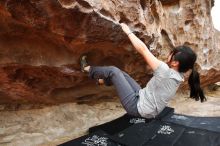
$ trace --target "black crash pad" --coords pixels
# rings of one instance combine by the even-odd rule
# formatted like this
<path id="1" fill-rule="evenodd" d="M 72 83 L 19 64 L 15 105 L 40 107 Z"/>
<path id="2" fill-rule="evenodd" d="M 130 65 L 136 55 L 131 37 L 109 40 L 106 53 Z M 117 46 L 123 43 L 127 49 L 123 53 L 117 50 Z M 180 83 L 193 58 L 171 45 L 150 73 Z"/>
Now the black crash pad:
<path id="1" fill-rule="evenodd" d="M 175 144 L 174 146 L 220 146 L 220 133 L 206 130 L 200 129 L 195 128 L 187 127 L 184 132 Z"/>
<path id="2" fill-rule="evenodd" d="M 148 123 L 152 121 L 154 119 L 147 119 L 140 117 L 136 117 L 126 114 L 114 120 L 103 124 L 101 125 L 96 126 L 89 128 L 89 133 L 92 133 L 100 130 L 104 131 L 110 135 L 116 134 L 117 133 L 133 125 L 133 124 L 142 123 Z M 174 111 L 174 109 L 169 107 L 167 107 L 155 118 L 160 120 L 166 117 L 170 117 L 170 115 L 173 115 Z"/>
<path id="3" fill-rule="evenodd" d="M 122 131 L 117 134 L 113 135 L 111 138 L 115 141 L 121 144 L 128 146 L 170 146 L 174 145 L 179 138 L 183 133 L 185 129 L 186 128 L 182 127 L 172 124 L 164 122 L 162 122 L 158 120 L 155 120 L 147 124 L 145 123 L 136 124 Z"/>
<path id="4" fill-rule="evenodd" d="M 162 121 L 164 121 L 178 124 L 187 126 L 188 127 L 196 128 L 201 129 L 208 130 L 220 133 L 220 117 L 197 117 L 184 115 L 176 114 L 172 114 L 163 118 Z"/>
<path id="5" fill-rule="evenodd" d="M 105 132 L 100 130 L 95 132 L 94 133 L 83 136 L 73 140 L 67 142 L 60 145 L 58 146 L 123 146 L 114 142 L 109 138 L 108 139 L 108 134 Z"/>
<path id="6" fill-rule="evenodd" d="M 123 116 L 107 123 L 93 127 L 89 129 L 89 134 L 65 143 L 60 146 L 220 146 L 220 117 L 197 117 L 181 115 L 174 113 L 174 109 L 167 107 L 162 111 L 160 115 L 153 119 L 145 119 L 143 118 L 130 116 L 126 114 Z"/>
<path id="7" fill-rule="evenodd" d="M 110 137 L 112 140 L 123 145 L 130 146 L 220 146 L 220 133 L 207 130 L 188 127 L 181 125 L 173 123 L 165 122 L 159 120 L 155 120 L 149 123 L 141 123 L 133 125 L 126 129 Z"/>

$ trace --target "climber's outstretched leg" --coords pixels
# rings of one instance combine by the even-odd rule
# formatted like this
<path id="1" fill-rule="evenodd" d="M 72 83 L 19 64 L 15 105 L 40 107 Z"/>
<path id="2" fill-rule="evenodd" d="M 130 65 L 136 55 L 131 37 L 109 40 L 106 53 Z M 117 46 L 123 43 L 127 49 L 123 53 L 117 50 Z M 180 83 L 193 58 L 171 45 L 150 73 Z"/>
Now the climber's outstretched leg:
<path id="1" fill-rule="evenodd" d="M 123 106 L 128 113 L 129 114 L 136 116 L 139 116 L 139 114 L 137 110 L 137 103 L 138 99 L 137 94 L 140 88 L 135 88 L 138 90 L 134 90 L 130 84 L 125 77 L 122 71 L 116 67 L 112 66 L 106 67 L 98 67 L 90 66 L 89 73 L 89 77 L 93 79 L 109 79 L 109 80 L 115 87 L 120 98 L 120 100 Z"/>
<path id="2" fill-rule="evenodd" d="M 120 100 L 123 106 L 129 115 L 140 116 L 137 109 L 138 93 L 139 89 L 140 91 L 140 86 L 127 74 L 116 67 L 113 66 L 103 67 L 90 66 L 86 64 L 83 63 L 83 61 L 81 61 L 81 66 L 83 69 L 85 71 L 89 73 L 89 77 L 93 79 L 108 79 L 115 87 L 118 94 L 120 98 Z"/>

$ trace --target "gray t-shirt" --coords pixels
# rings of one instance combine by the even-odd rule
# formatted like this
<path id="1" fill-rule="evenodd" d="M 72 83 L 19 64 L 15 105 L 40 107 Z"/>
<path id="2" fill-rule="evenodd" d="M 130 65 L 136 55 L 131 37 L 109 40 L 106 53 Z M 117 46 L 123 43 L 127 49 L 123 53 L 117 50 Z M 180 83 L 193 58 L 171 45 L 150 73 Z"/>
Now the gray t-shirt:
<path id="1" fill-rule="evenodd" d="M 173 98 L 179 86 L 184 80 L 183 74 L 178 72 L 171 68 L 164 62 L 161 61 L 160 65 L 155 69 L 153 76 L 149 82 L 147 83 L 146 87 L 140 90 L 139 93 L 139 99 L 137 103 L 137 107 L 139 112 L 142 117 L 148 118 L 152 118 L 159 114 L 165 107 L 168 103 L 169 100 Z"/>

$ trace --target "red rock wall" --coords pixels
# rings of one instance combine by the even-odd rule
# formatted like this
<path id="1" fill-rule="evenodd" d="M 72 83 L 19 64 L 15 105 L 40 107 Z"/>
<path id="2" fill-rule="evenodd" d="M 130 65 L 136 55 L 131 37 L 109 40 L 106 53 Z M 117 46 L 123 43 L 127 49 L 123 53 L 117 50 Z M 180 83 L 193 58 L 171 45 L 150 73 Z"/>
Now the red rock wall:
<path id="1" fill-rule="evenodd" d="M 85 74 L 80 73 L 80 69 L 78 61 L 81 54 L 85 53 L 89 54 L 89 61 L 91 65 L 114 65 L 126 71 L 142 85 L 144 86 L 151 76 L 152 72 L 147 68 L 145 63 L 141 56 L 135 52 L 127 37 L 122 31 L 117 22 L 123 22 L 127 23 L 152 51 L 155 55 L 164 60 L 172 47 L 184 44 L 191 46 L 198 54 L 198 67 L 202 74 L 202 82 L 203 86 L 220 81 L 219 64 L 219 33 L 213 27 L 210 13 L 213 1 L 205 0 L 171 0 L 167 1 L 161 0 L 131 0 L 127 1 L 119 0 L 100 1 L 96 0 L 46 0 L 42 1 L 38 0 L 0 0 L 0 50 L 0 103 L 4 104 L 17 103 L 21 104 L 28 103 L 42 103 L 53 104 L 63 102 L 74 102 L 84 103 L 88 101 L 92 104 L 114 96 L 115 92 L 110 88 L 97 87 L 92 81 L 87 78 Z"/>

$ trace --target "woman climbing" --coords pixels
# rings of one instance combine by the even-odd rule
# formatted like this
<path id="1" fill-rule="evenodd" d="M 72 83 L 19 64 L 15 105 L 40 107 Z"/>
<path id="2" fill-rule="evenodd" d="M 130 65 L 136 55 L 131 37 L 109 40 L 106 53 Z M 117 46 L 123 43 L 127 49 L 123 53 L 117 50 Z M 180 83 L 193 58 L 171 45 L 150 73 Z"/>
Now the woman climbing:
<path id="1" fill-rule="evenodd" d="M 152 118 L 156 116 L 164 109 L 168 102 L 175 94 L 177 90 L 180 85 L 184 80 L 183 74 L 189 70 L 191 70 L 191 74 L 188 81 L 191 91 L 189 96 L 198 100 L 205 101 L 206 99 L 202 90 L 200 87 L 199 73 L 195 71 L 194 66 L 195 62 L 197 58 L 196 54 L 192 50 L 192 49 L 186 46 L 181 46 L 174 48 L 168 57 L 167 63 L 159 60 L 150 52 L 145 44 L 138 38 L 132 32 L 126 24 L 120 23 L 123 30 L 127 35 L 135 48 L 144 58 L 147 63 L 151 68 L 154 72 L 153 76 L 147 84 L 145 88 L 141 88 L 135 80 L 131 78 L 128 74 L 113 66 L 90 66 L 86 60 L 86 56 L 81 56 L 81 70 L 84 72 L 88 72 L 90 78 L 95 79 L 100 83 L 104 82 L 107 86 L 114 85 L 116 89 L 121 102 L 124 108 L 128 114 L 135 116 L 139 116 L 147 118 Z"/>

